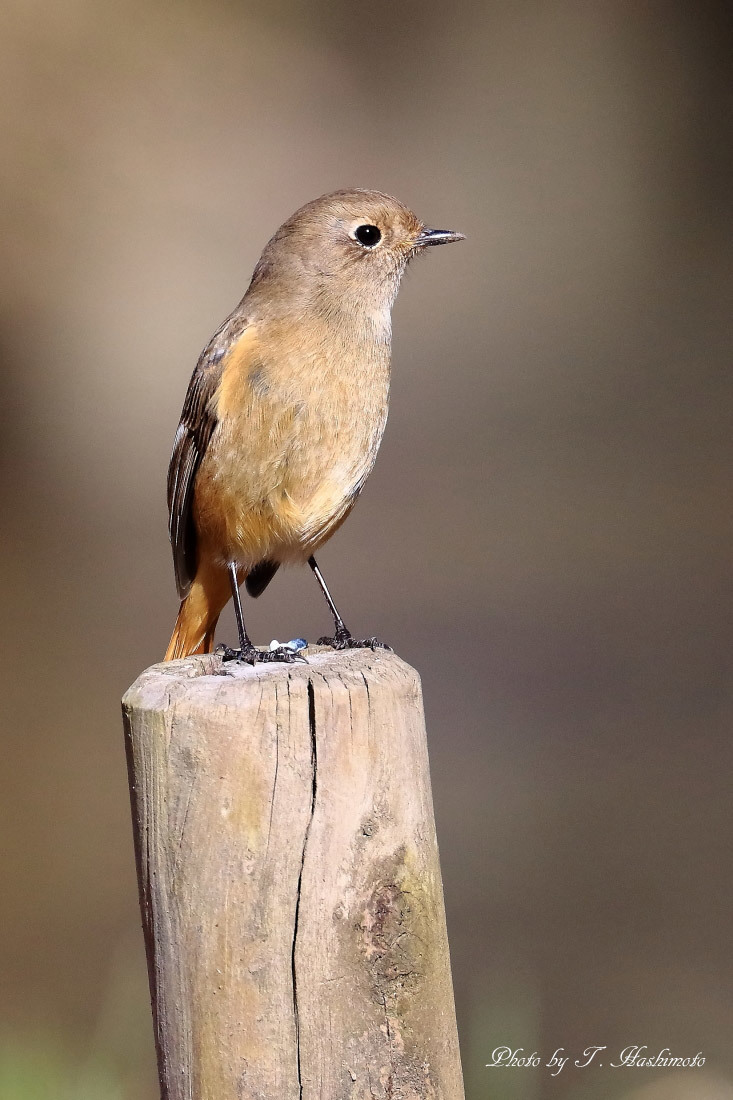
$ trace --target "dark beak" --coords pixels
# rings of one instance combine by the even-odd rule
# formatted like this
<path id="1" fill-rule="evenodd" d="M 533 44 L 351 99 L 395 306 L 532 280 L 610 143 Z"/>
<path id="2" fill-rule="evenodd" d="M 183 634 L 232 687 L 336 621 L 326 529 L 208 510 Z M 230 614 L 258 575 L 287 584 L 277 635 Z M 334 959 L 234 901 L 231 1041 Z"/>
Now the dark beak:
<path id="1" fill-rule="evenodd" d="M 438 229 L 424 229 L 417 238 L 415 244 L 419 246 L 430 246 L 460 241 L 466 239 L 463 234 L 453 231 Z"/>

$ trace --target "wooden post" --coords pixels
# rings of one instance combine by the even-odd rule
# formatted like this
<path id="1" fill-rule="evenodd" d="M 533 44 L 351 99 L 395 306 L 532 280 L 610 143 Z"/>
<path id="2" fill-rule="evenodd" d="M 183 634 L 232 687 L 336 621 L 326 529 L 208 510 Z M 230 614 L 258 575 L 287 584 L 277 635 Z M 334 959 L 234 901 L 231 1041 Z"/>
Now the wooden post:
<path id="1" fill-rule="evenodd" d="M 339 653 L 311 648 L 307 664 L 239 666 L 209 655 L 153 666 L 140 676 L 123 698 L 137 860 L 163 1100 L 462 1100 L 463 1094 L 419 677 L 392 652 L 360 650 Z"/>

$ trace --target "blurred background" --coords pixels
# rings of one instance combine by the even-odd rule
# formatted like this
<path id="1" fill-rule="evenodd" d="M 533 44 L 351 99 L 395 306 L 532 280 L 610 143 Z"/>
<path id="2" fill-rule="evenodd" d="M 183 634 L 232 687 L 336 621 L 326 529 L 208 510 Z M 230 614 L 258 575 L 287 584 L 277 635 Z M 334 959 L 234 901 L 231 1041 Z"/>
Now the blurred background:
<path id="1" fill-rule="evenodd" d="M 722 1100 L 733 1096 L 732 580 L 731 164 L 733 15 L 729 4 L 607 0 L 407 2 L 164 0 L 6 0 L 0 20 L 0 353 L 0 569 L 3 617 L 0 802 L 0 1099 L 10 1100 L 154 1100 L 157 1094 L 142 935 L 139 924 L 119 697 L 140 671 L 163 655 L 177 609 L 166 527 L 164 477 L 186 385 L 201 347 L 242 295 L 265 240 L 298 205 L 322 192 L 353 184 L 393 192 L 432 224 L 465 231 L 465 245 L 432 253 L 411 267 L 395 308 L 393 406 L 380 458 L 358 509 L 319 558 L 346 619 L 361 633 L 378 632 L 423 674 L 467 1100 Z M 589 1043 L 706 1056 L 704 1070 L 589 1069 L 485 1069 L 496 1046 L 578 1055 Z M 289 571 L 247 612 L 255 639 L 316 637 L 331 624 L 309 571 Z M 219 637 L 235 637 L 228 611 Z"/>

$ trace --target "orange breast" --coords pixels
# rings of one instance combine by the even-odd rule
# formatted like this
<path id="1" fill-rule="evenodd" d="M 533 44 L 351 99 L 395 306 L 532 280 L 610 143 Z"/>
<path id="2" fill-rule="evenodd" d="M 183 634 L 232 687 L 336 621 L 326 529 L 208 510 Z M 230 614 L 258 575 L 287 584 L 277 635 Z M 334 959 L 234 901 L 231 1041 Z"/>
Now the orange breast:
<path id="1" fill-rule="evenodd" d="M 390 353 L 381 349 L 348 347 L 331 333 L 310 325 L 311 341 L 303 343 L 281 329 L 247 330 L 229 354 L 215 399 L 217 423 L 196 479 L 193 514 L 202 544 L 222 560 L 237 560 L 249 567 L 265 558 L 282 562 L 303 560 L 330 536 L 348 514 L 373 464 L 386 420 Z"/>

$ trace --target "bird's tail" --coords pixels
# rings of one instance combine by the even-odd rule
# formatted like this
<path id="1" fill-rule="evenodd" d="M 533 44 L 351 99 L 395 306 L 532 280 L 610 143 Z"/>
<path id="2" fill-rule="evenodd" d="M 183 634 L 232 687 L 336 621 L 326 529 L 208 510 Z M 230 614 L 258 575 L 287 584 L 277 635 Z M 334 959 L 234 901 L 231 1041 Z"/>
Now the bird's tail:
<path id="1" fill-rule="evenodd" d="M 173 633 L 164 659 L 168 661 L 193 655 L 212 652 L 214 645 L 214 635 L 219 616 L 231 595 L 228 575 L 226 570 L 201 562 L 188 594 L 181 603 Z"/>

